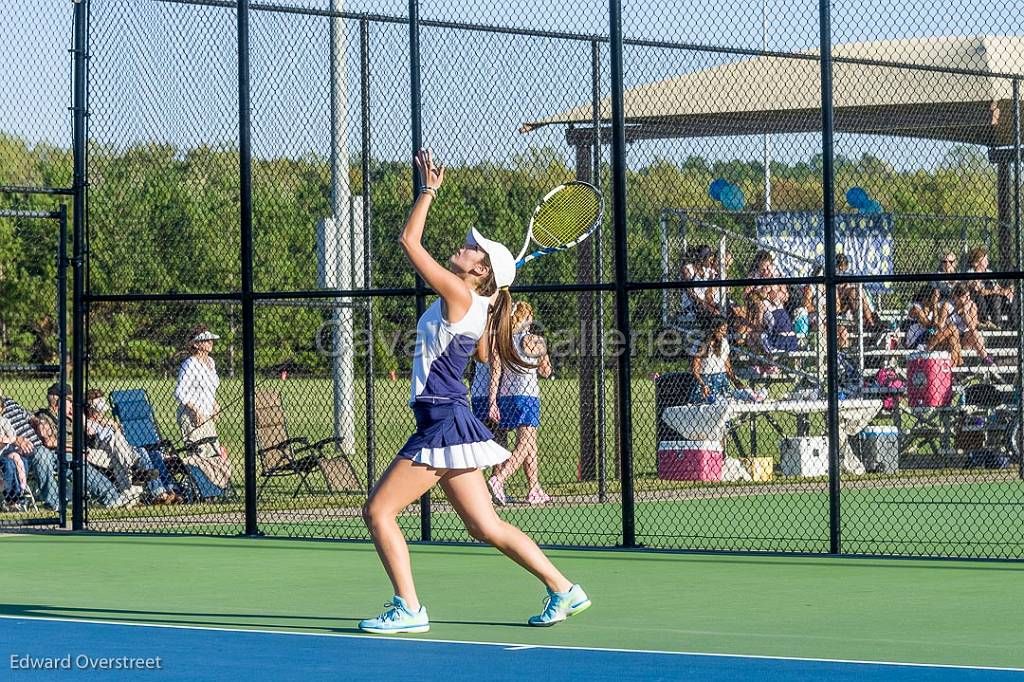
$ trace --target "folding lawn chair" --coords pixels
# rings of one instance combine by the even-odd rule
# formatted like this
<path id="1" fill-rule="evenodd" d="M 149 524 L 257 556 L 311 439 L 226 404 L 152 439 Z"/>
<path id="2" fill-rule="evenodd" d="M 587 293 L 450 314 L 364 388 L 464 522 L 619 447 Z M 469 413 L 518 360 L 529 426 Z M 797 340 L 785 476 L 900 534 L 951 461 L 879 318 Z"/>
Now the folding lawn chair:
<path id="1" fill-rule="evenodd" d="M 155 460 L 164 462 L 187 502 L 215 499 L 230 499 L 236 495 L 230 482 L 224 488 L 214 485 L 198 466 L 187 464 L 183 458 L 198 452 L 199 446 L 217 441 L 214 436 L 181 446 L 176 446 L 169 440 L 161 437 L 147 392 L 143 389 L 111 391 L 109 396 L 113 412 L 121 423 L 124 435 L 130 445 L 146 449 Z"/>
<path id="2" fill-rule="evenodd" d="M 289 437 L 285 414 L 280 394 L 270 390 L 258 390 L 255 395 L 256 409 L 256 432 L 262 479 L 260 486 L 261 491 L 270 479 L 293 476 L 299 477 L 291 497 L 296 497 L 304 487 L 309 494 L 315 493 L 307 478 L 318 469 L 324 477 L 328 492 L 363 491 L 350 460 L 344 454 L 329 457 L 323 453 L 328 445 L 340 443 L 342 438 L 330 437 L 311 443 L 304 437 Z"/>

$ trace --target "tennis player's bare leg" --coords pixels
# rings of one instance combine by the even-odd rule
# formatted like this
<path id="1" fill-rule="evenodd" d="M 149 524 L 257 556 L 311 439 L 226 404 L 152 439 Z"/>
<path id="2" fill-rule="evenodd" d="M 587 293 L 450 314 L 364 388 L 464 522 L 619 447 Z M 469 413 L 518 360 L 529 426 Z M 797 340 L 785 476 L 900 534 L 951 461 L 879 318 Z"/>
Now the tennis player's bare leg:
<path id="1" fill-rule="evenodd" d="M 980 358 L 986 358 L 988 354 L 983 338 L 978 330 L 979 318 L 977 307 L 973 301 L 968 300 L 963 313 L 964 322 L 967 329 L 961 336 L 961 346 L 964 348 L 972 348 L 978 353 Z"/>
<path id="2" fill-rule="evenodd" d="M 981 333 L 975 329 L 969 329 L 961 335 L 961 344 L 962 348 L 972 349 L 976 351 L 979 357 L 983 359 L 987 357 L 988 353 Z"/>
<path id="3" fill-rule="evenodd" d="M 402 598 L 413 612 L 418 611 L 420 607 L 414 584 L 408 547 L 403 534 L 397 523 L 396 516 L 438 482 L 444 471 L 415 463 L 406 458 L 398 457 L 393 461 L 384 475 L 377 483 L 363 509 L 363 518 L 374 542 L 379 557 L 393 585 L 394 594 Z"/>
<path id="4" fill-rule="evenodd" d="M 937 350 L 945 348 L 950 352 L 951 358 L 951 363 L 953 367 L 959 367 L 962 363 L 962 355 L 959 331 L 954 325 L 948 324 L 944 328 L 931 336 L 927 344 L 929 350 Z"/>
<path id="5" fill-rule="evenodd" d="M 573 584 L 558 570 L 530 537 L 517 528 L 498 517 L 494 510 L 489 492 L 482 474 L 478 469 L 447 470 L 439 482 L 452 505 L 462 520 L 469 534 L 475 539 L 493 546 L 538 578 L 550 589 L 557 592 L 566 592 Z"/>

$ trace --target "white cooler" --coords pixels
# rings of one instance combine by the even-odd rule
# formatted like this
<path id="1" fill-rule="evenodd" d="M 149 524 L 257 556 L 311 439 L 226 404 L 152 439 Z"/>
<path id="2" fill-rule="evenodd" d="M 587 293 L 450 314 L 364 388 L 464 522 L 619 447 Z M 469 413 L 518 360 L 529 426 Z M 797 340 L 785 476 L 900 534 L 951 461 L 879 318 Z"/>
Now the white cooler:
<path id="1" fill-rule="evenodd" d="M 898 428 L 894 426 L 867 426 L 860 434 L 861 458 L 867 470 L 882 473 L 895 473 L 899 472 L 900 434 Z"/>
<path id="2" fill-rule="evenodd" d="M 807 477 L 824 476 L 828 474 L 828 439 L 824 437 L 799 437 L 784 439 L 780 442 L 780 461 L 779 468 L 783 476 L 800 476 Z"/>

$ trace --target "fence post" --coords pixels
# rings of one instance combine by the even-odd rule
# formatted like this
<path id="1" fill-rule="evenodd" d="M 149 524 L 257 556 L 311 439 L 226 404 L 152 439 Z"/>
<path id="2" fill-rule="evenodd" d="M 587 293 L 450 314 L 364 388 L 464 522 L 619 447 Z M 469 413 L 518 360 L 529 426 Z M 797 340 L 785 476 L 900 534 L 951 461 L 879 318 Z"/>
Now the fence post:
<path id="1" fill-rule="evenodd" d="M 84 245 L 88 178 L 86 159 L 87 148 L 88 84 L 88 44 L 89 0 L 77 0 L 74 7 L 73 88 L 73 194 L 72 289 L 72 392 L 73 418 L 71 435 L 73 459 L 72 530 L 83 530 L 85 510 L 85 483 L 84 434 L 82 414 L 85 391 L 83 370 L 85 355 L 84 322 Z M 66 363 L 66 358 L 62 357 L 58 359 L 62 365 Z M 57 457 L 64 458 L 67 454 L 62 452 Z M 63 423 L 58 423 L 59 429 L 63 431 Z"/>
<path id="2" fill-rule="evenodd" d="M 255 390 L 254 309 L 252 259 L 252 210 L 250 64 L 249 25 L 249 0 L 237 0 L 239 131 L 240 206 L 240 237 L 243 379 L 244 423 L 245 535 L 259 535 L 257 512 L 255 410 L 254 398 Z"/>
<path id="3" fill-rule="evenodd" d="M 416 154 L 422 145 L 421 96 L 420 73 L 419 22 L 419 0 L 409 0 L 408 8 L 409 16 L 409 38 L 411 129 L 412 153 Z M 430 541 L 432 536 L 431 523 L 431 498 L 429 490 L 420 497 L 421 540 Z M 416 273 L 415 279 L 416 320 L 425 312 L 426 289 L 422 278 Z M 412 173 L 413 182 L 412 192 L 414 202 L 417 195 L 417 188 L 422 184 L 413 164 Z"/>
<path id="4" fill-rule="evenodd" d="M 1020 80 L 1015 78 L 1012 82 L 1013 112 L 1012 124 L 1013 128 L 1013 213 L 1017 277 L 1014 304 L 1017 308 L 1018 327 L 1024 318 L 1024 305 L 1021 272 L 1024 267 L 1024 251 L 1021 232 L 1022 211 L 1021 202 L 1021 159 L 1020 102 Z M 1017 339 L 1017 376 L 1015 387 L 1017 396 L 1016 409 L 1017 425 L 1017 452 L 1020 459 L 1018 463 L 1018 477 L 1024 481 L 1024 375 L 1024 336 L 1018 328 Z"/>
<path id="5" fill-rule="evenodd" d="M 830 0 L 819 0 L 821 97 L 822 111 L 822 143 L 823 162 L 822 172 L 825 275 L 826 297 L 826 308 L 827 418 L 829 453 L 829 553 L 838 554 L 841 550 L 840 505 L 840 486 L 838 372 L 837 354 L 838 350 L 837 330 L 834 214 L 833 97 L 830 9 Z"/>
<path id="6" fill-rule="evenodd" d="M 67 364 L 65 360 L 67 352 L 67 268 L 68 264 L 67 247 L 67 205 L 62 203 L 59 208 L 59 224 L 57 270 L 58 343 L 59 383 L 59 391 L 62 401 L 67 392 Z M 67 435 L 64 421 L 59 421 L 58 426 L 57 448 L 58 476 L 58 520 L 60 528 L 67 528 L 67 477 L 68 469 L 66 455 Z"/>
<path id="7" fill-rule="evenodd" d="M 619 407 L 619 449 L 622 498 L 622 543 L 624 547 L 635 547 L 635 521 L 632 450 L 631 363 L 632 341 L 630 335 L 628 272 L 627 254 L 625 133 L 623 69 L 623 46 L 621 0 L 609 0 L 612 128 L 611 151 L 612 213 L 614 244 L 616 326 L 621 338 L 616 348 L 618 366 L 616 396 Z"/>
<path id="8" fill-rule="evenodd" d="M 595 354 L 597 350 L 596 327 L 594 317 L 594 292 L 582 291 L 577 294 L 578 327 L 580 339 L 578 370 L 579 432 L 580 441 L 578 470 L 580 481 L 592 481 L 598 478 L 596 440 L 596 388 L 596 369 Z M 594 161 L 592 145 L 579 140 L 575 145 L 575 159 L 576 179 L 592 183 L 597 183 L 593 173 Z M 588 284 L 593 282 L 594 268 L 594 243 L 588 239 L 576 249 L 576 276 L 578 282 Z"/>
<path id="9" fill-rule="evenodd" d="M 594 291 L 597 344 L 597 445 L 597 462 L 598 496 L 600 502 L 605 502 L 607 498 L 606 427 L 605 344 L 603 290 Z M 601 85 L 600 43 L 596 40 L 591 40 L 591 98 L 592 112 L 591 123 L 593 130 L 591 143 L 592 149 L 592 164 L 591 181 L 602 192 L 600 170 L 602 142 L 601 137 L 600 100 Z M 603 282 L 603 244 L 602 225 L 598 224 L 594 236 L 594 281 L 599 284 Z"/>
<path id="10" fill-rule="evenodd" d="M 363 287 L 372 288 L 372 213 L 370 167 L 371 132 L 369 119 L 370 109 L 369 21 L 364 18 L 359 21 L 360 31 L 360 83 L 362 196 L 364 237 L 363 242 Z M 375 349 L 373 321 L 373 298 L 366 298 L 366 312 L 367 354 L 364 362 L 365 374 L 366 427 L 367 449 L 367 494 L 371 491 L 376 478 L 376 470 L 374 358 Z"/>

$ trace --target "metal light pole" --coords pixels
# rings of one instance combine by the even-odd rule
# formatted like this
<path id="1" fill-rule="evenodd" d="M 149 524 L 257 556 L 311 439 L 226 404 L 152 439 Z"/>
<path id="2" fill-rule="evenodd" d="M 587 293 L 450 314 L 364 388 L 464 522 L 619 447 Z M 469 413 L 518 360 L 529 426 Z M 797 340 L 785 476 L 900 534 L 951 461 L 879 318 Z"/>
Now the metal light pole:
<path id="1" fill-rule="evenodd" d="M 353 245 L 355 233 L 363 234 L 361 228 L 352 230 L 351 194 L 347 142 L 348 116 L 346 60 L 346 32 L 345 19 L 339 16 L 343 9 L 343 0 L 331 0 L 330 43 L 331 157 L 332 217 L 322 224 L 322 241 L 325 288 L 353 289 Z M 353 349 L 354 343 L 352 298 L 341 296 L 332 312 L 332 366 L 334 417 L 334 436 L 341 439 L 340 450 L 346 454 L 353 454 L 355 450 L 354 380 Z"/>

